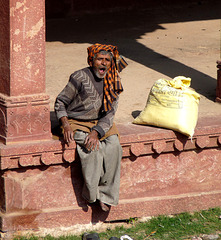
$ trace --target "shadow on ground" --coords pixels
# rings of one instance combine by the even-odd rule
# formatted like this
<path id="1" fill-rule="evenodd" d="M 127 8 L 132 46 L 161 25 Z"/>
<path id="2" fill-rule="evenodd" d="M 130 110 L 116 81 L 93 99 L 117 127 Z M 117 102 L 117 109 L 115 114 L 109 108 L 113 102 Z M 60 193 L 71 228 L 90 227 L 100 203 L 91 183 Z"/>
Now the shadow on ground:
<path id="1" fill-rule="evenodd" d="M 136 9 L 127 9 L 115 11 L 105 11 L 93 13 L 89 11 L 73 15 L 71 18 L 47 19 L 46 28 L 46 41 L 59 41 L 65 43 L 97 43 L 95 42 L 117 45 L 122 55 L 147 67 L 173 78 L 178 75 L 191 76 L 196 79 L 200 79 L 200 81 L 194 81 L 191 86 L 199 93 L 203 95 L 210 100 L 214 100 L 214 90 L 216 87 L 216 79 L 213 78 L 199 71 L 170 58 L 164 55 L 160 54 L 136 41 L 144 34 L 162 28 L 159 24 L 192 21 L 215 19 L 220 19 L 221 0 L 206 0 L 204 1 L 188 1 L 184 3 L 174 4 L 170 5 L 162 4 L 152 7 L 147 7 Z"/>

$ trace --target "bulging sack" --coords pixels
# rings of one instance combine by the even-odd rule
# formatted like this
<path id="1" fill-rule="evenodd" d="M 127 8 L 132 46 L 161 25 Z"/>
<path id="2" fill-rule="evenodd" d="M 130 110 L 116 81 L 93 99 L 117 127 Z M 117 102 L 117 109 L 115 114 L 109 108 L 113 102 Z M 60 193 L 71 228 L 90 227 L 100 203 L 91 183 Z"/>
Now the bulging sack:
<path id="1" fill-rule="evenodd" d="M 161 79 L 157 80 L 152 87 L 149 94 L 146 105 L 143 111 L 134 119 L 133 124 L 151 125 L 171 129 L 182 133 L 192 138 L 197 123 L 198 117 L 198 107 L 200 98 L 199 94 L 189 88 L 192 79 L 181 76 L 178 76 L 171 80 Z"/>

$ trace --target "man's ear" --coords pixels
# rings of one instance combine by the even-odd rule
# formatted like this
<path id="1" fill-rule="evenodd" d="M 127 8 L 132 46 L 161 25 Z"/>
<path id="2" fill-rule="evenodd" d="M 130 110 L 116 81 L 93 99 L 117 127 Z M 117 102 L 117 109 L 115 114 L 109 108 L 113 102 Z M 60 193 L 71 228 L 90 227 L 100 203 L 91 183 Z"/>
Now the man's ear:
<path id="1" fill-rule="evenodd" d="M 89 65 L 91 68 L 93 66 L 92 62 L 90 62 Z"/>

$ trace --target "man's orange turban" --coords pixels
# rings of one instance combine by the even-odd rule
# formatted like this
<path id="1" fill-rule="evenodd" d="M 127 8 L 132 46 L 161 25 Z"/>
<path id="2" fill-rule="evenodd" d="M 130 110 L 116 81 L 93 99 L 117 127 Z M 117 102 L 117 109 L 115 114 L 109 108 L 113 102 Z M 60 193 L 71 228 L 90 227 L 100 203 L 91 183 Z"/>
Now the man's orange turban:
<path id="1" fill-rule="evenodd" d="M 113 55 L 111 66 L 108 71 L 104 79 L 104 97 L 103 101 L 104 109 L 107 113 L 112 107 L 112 103 L 123 90 L 119 75 L 118 73 L 122 71 L 122 69 L 126 67 L 128 65 L 127 64 L 124 59 L 120 56 L 116 46 L 109 45 L 105 45 L 96 43 L 88 48 L 88 64 L 92 63 L 95 54 L 100 52 L 100 51 L 104 50 L 108 52 L 111 52 Z"/>

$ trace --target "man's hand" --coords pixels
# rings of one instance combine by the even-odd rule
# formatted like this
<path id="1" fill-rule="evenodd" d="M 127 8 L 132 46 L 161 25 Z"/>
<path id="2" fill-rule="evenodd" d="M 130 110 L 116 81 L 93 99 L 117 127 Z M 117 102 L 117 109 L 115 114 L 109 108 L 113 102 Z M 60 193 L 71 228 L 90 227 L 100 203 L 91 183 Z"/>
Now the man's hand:
<path id="1" fill-rule="evenodd" d="M 100 149 L 99 148 L 99 143 L 98 132 L 96 130 L 92 130 L 87 136 L 85 140 L 85 146 L 88 151 L 92 151 Z"/>
<path id="2" fill-rule="evenodd" d="M 69 147 L 69 143 L 73 141 L 74 139 L 74 134 L 72 129 L 68 121 L 67 117 L 63 117 L 62 116 L 61 121 L 64 131 L 64 140 L 67 144 Z"/>

